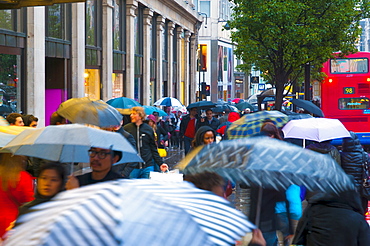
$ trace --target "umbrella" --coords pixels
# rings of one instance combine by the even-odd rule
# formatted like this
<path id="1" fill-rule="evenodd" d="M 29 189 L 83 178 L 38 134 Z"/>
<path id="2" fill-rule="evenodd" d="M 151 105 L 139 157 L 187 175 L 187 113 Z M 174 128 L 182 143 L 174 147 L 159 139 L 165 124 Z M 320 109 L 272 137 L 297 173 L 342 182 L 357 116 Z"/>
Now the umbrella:
<path id="1" fill-rule="evenodd" d="M 132 162 L 142 162 L 136 151 L 128 141 L 119 133 L 111 132 L 90 127 L 78 124 L 69 124 L 67 125 L 53 125 L 35 129 L 31 128 L 23 131 L 6 145 L 4 147 L 0 152 L 11 152 L 16 155 L 22 155 L 41 158 L 53 161 L 58 161 L 63 163 L 76 162 L 89 162 L 88 150 L 92 147 L 110 149 L 122 152 L 123 156 L 116 164 Z"/>
<path id="2" fill-rule="evenodd" d="M 171 97 L 164 97 L 166 98 L 162 98 L 157 101 L 152 105 L 156 106 L 182 106 L 182 104 L 178 99 Z"/>
<path id="3" fill-rule="evenodd" d="M 245 99 L 238 98 L 236 98 L 232 100 L 232 103 L 238 104 L 245 101 L 243 100 Z"/>
<path id="4" fill-rule="evenodd" d="M 222 105 L 216 105 L 216 107 L 212 108 L 212 111 L 216 113 L 220 113 L 225 111 L 232 112 L 238 112 L 238 109 L 234 106 L 228 104 L 224 104 Z"/>
<path id="5" fill-rule="evenodd" d="M 147 115 L 154 114 L 152 113 L 157 112 L 159 116 L 167 116 L 167 113 L 163 110 L 157 107 L 153 106 L 143 106 L 144 110 Z"/>
<path id="6" fill-rule="evenodd" d="M 91 185 L 60 193 L 50 202 L 44 203 L 34 208 L 35 211 L 20 217 L 17 222 L 21 223 L 14 231 L 7 241 L 7 245 L 47 245 L 51 244 L 62 245 L 87 245 L 151 245 L 155 246 L 222 245 L 230 245 L 256 227 L 247 221 L 245 215 L 231 207 L 228 201 L 215 195 L 211 192 L 199 189 L 187 182 L 163 182 L 141 179 L 143 180 L 120 180 Z"/>
<path id="7" fill-rule="evenodd" d="M 246 109 L 247 108 L 248 108 L 252 111 L 254 111 L 254 107 L 249 103 L 245 101 L 238 103 L 234 106 L 239 110 L 242 111 Z"/>
<path id="8" fill-rule="evenodd" d="M 301 99 L 292 99 L 291 102 L 295 105 L 304 109 L 311 113 L 320 117 L 324 117 L 324 115 L 321 109 L 313 103 L 310 101 L 305 100 Z"/>
<path id="9" fill-rule="evenodd" d="M 105 127 L 116 126 L 120 125 L 122 121 L 122 117 L 120 113 L 113 107 L 101 100 L 91 100 L 86 97 L 82 98 L 73 98 L 61 103 L 57 111 L 58 114 L 67 119 L 73 123 L 89 124 L 101 127 Z"/>
<path id="10" fill-rule="evenodd" d="M 108 104 L 115 108 L 126 109 L 130 109 L 133 107 L 137 106 L 141 106 L 142 105 L 133 99 L 125 97 L 120 97 L 118 98 L 114 98 L 107 101 L 107 105 Z"/>
<path id="11" fill-rule="evenodd" d="M 350 133 L 348 131 L 344 126 L 338 119 L 318 118 L 309 118 L 303 119 L 289 121 L 282 129 L 285 138 L 295 138 L 308 140 L 312 140 L 317 142 L 321 142 L 333 139 L 346 137 L 350 137 Z"/>
<path id="12" fill-rule="evenodd" d="M 9 123 L 4 117 L 0 116 L 0 126 L 9 126 Z"/>
<path id="13" fill-rule="evenodd" d="M 289 143 L 267 137 L 253 137 L 234 140 L 230 140 L 222 141 L 217 144 L 206 145 L 190 160 L 185 159 L 179 164 L 177 168 L 184 169 L 184 174 L 208 171 L 213 171 L 230 180 L 244 183 L 249 186 L 254 186 L 279 190 L 284 190 L 293 184 L 305 186 L 309 191 L 318 191 L 339 193 L 339 192 L 354 188 L 353 183 L 338 164 L 332 158 L 310 150 L 305 149 Z"/>
<path id="14" fill-rule="evenodd" d="M 189 110 L 193 108 L 198 108 L 198 110 L 202 109 L 206 109 L 211 108 L 216 106 L 216 104 L 210 101 L 197 101 L 199 102 L 192 103 L 188 105 L 187 109 Z"/>
<path id="15" fill-rule="evenodd" d="M 0 126 L 0 147 L 3 147 L 13 139 L 20 133 L 24 131 L 25 129 L 29 129 L 29 127 L 13 126 Z"/>
<path id="16" fill-rule="evenodd" d="M 278 111 L 260 111 L 258 112 L 244 115 L 243 117 L 236 121 L 234 121 L 227 131 L 228 139 L 233 139 L 242 138 L 255 135 L 260 132 L 260 129 L 264 121 L 269 120 L 273 122 L 277 127 L 282 127 L 288 120 L 288 116 Z"/>
<path id="17" fill-rule="evenodd" d="M 287 110 L 285 111 L 281 111 L 288 116 L 289 121 L 291 120 L 304 119 L 309 118 L 313 118 L 313 116 L 309 114 L 299 113 L 298 113 L 291 111 Z"/>

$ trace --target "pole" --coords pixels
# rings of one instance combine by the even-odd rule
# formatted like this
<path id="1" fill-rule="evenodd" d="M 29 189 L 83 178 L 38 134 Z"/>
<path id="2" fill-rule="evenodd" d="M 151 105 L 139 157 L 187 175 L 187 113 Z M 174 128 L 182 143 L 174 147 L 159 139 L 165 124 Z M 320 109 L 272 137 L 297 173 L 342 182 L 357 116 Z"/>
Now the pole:
<path id="1" fill-rule="evenodd" d="M 311 101 L 309 100 L 311 100 L 310 83 L 310 64 L 308 61 L 305 65 L 305 74 L 304 91 L 304 96 L 305 100 Z"/>

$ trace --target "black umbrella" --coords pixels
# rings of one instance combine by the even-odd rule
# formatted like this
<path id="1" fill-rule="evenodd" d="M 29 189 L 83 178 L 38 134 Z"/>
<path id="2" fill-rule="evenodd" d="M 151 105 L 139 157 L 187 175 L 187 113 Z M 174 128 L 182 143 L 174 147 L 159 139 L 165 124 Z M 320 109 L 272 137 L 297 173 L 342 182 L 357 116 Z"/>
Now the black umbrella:
<path id="1" fill-rule="evenodd" d="M 291 102 L 295 105 L 304 109 L 311 113 L 320 117 L 324 117 L 324 115 L 321 109 L 313 103 L 310 101 L 305 100 L 301 99 L 292 99 Z"/>
<path id="2" fill-rule="evenodd" d="M 244 101 L 242 102 L 241 102 L 235 105 L 238 110 L 242 111 L 246 109 L 247 108 L 248 108 L 252 111 L 254 111 L 254 107 L 249 103 L 245 101 Z"/>
<path id="3" fill-rule="evenodd" d="M 210 101 L 197 101 L 199 102 L 192 103 L 188 105 L 187 109 L 189 110 L 193 108 L 202 109 L 206 109 L 211 108 L 216 106 L 216 103 L 214 103 Z"/>
<path id="4" fill-rule="evenodd" d="M 225 111 L 226 112 L 238 112 L 237 108 L 234 106 L 228 104 L 224 104 L 222 105 L 216 105 L 216 107 L 212 108 L 212 111 L 216 113 L 220 113 Z"/>

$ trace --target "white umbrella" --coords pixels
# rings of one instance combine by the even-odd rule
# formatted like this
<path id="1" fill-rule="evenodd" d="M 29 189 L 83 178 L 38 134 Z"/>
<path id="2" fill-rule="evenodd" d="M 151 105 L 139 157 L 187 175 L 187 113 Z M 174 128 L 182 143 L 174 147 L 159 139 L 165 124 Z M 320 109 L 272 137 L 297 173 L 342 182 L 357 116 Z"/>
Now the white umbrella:
<path id="1" fill-rule="evenodd" d="M 187 182 L 162 182 L 140 179 L 138 180 L 120 180 L 85 186 L 77 189 L 60 193 L 50 202 L 41 204 L 33 208 L 34 212 L 23 215 L 16 221 L 21 223 L 10 236 L 4 245 L 92 245 L 107 245 L 111 246 L 120 245 L 183 246 L 218 245 L 230 245 L 256 227 L 247 220 L 246 216 L 239 211 L 231 207 L 228 201 L 208 191 L 202 190 Z"/>
<path id="2" fill-rule="evenodd" d="M 282 129 L 285 138 L 295 138 L 299 139 L 310 140 L 318 142 L 322 142 L 328 140 L 336 139 L 337 138 L 350 137 L 350 133 L 348 131 L 344 126 L 338 119 L 320 118 L 305 118 L 307 119 L 292 120 L 287 123 Z"/>
<path id="3" fill-rule="evenodd" d="M 163 98 L 162 98 L 157 101 L 152 105 L 156 106 L 183 106 L 181 102 L 177 99 L 172 97 L 165 97 Z"/>
<path id="4" fill-rule="evenodd" d="M 122 159 L 115 164 L 134 162 L 142 162 L 142 159 L 138 156 L 137 152 L 129 142 L 119 133 L 111 132 L 90 127 L 78 124 L 70 124 L 66 125 L 50 126 L 34 129 L 33 128 L 27 129 L 22 132 L 5 145 L 1 152 L 11 152 L 16 155 L 22 155 L 41 158 L 53 161 L 58 161 L 63 163 L 74 162 L 89 162 L 88 150 L 92 147 L 102 148 L 114 150 L 122 152 Z"/>

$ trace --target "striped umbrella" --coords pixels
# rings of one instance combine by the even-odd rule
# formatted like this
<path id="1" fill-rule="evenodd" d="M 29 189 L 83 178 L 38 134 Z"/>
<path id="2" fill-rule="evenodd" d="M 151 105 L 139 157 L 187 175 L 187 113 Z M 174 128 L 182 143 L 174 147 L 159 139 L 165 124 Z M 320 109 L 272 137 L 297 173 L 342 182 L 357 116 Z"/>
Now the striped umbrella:
<path id="1" fill-rule="evenodd" d="M 281 127 L 288 122 L 288 116 L 278 111 L 260 111 L 255 113 L 247 114 L 238 120 L 233 122 L 227 130 L 228 139 L 235 139 L 253 136 L 254 135 L 260 132 L 260 128 L 265 121 L 272 121 L 277 127 Z"/>
<path id="2" fill-rule="evenodd" d="M 184 174 L 191 173 L 196 173 L 206 171 L 213 171 L 230 180 L 244 183 L 249 186 L 254 186 L 279 190 L 286 190 L 291 184 L 301 185 L 305 186 L 308 190 L 313 191 L 319 190 L 328 193 L 339 193 L 348 189 L 353 189 L 354 186 L 351 180 L 337 163 L 331 157 L 278 140 L 267 137 L 254 137 L 234 140 L 230 140 L 222 141 L 217 144 L 206 145 L 194 156 L 187 159 L 187 156 L 177 167 L 184 170 Z"/>
<path id="3" fill-rule="evenodd" d="M 208 191 L 198 189 L 188 182 L 157 182 L 150 180 L 118 180 L 83 187 L 61 193 L 50 202 L 44 203 L 34 207 L 34 211 L 24 215 L 19 218 L 20 225 L 16 227 L 7 241 L 6 245 L 103 245 L 159 245 L 177 246 L 200 245 L 230 245 L 255 228 L 240 211 L 234 210 L 226 200 Z"/>

